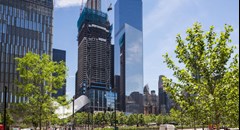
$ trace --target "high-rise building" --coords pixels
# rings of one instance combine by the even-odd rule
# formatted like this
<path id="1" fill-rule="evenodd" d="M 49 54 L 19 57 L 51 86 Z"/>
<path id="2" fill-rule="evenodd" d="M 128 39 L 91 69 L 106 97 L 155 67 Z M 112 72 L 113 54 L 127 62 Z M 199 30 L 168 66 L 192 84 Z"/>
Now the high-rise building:
<path id="1" fill-rule="evenodd" d="M 122 92 L 119 96 L 123 98 L 120 102 L 119 98 L 120 110 L 129 113 L 143 113 L 143 101 L 140 102 L 133 100 L 137 98 L 131 96 L 143 96 L 143 49 L 142 14 L 142 0 L 117 0 L 115 7 L 115 28 L 114 26 L 115 32 L 115 47 L 114 51 L 115 55 L 114 59 L 115 65 L 115 75 L 120 75 L 120 91 Z M 143 99 L 142 97 L 138 99 Z"/>
<path id="2" fill-rule="evenodd" d="M 91 8 L 87 5 L 92 2 L 92 0 L 88 0 L 85 7 L 82 11 L 79 19 L 78 20 L 78 68 L 76 85 L 76 89 L 75 98 L 76 98 L 82 95 L 86 95 L 91 101 L 90 107 L 95 110 L 101 111 L 115 107 L 114 100 L 116 95 L 112 92 L 113 78 L 113 54 L 112 50 L 113 46 L 111 44 L 111 35 L 112 27 L 109 22 L 107 14 L 100 11 L 99 8 Z M 96 2 L 92 5 L 100 4 L 99 1 L 93 1 Z"/>
<path id="3" fill-rule="evenodd" d="M 66 62 L 66 51 L 65 50 L 53 49 L 53 53 L 52 60 L 56 62 L 62 62 L 60 61 Z M 53 97 L 57 98 L 58 96 L 62 96 L 66 95 L 66 80 L 65 82 L 62 87 L 63 88 L 58 89 L 56 94 L 52 94 Z"/>
<path id="4" fill-rule="evenodd" d="M 123 95 L 120 93 L 124 93 L 120 91 L 120 76 L 118 75 L 114 75 L 114 87 L 115 91 L 117 94 L 117 98 L 115 99 L 117 99 L 116 103 L 116 107 L 118 107 L 115 109 L 119 110 L 120 106 L 120 102 L 125 98 L 121 98 L 120 95 Z"/>
<path id="5" fill-rule="evenodd" d="M 164 89 L 163 82 L 163 77 L 165 76 L 161 75 L 159 77 L 158 85 L 159 93 L 158 98 L 159 96 L 159 113 L 164 114 L 170 113 L 170 109 L 171 109 L 173 105 L 173 101 L 171 99 L 169 93 L 168 95 Z"/>
<path id="6" fill-rule="evenodd" d="M 16 94 L 19 90 L 14 84 L 15 79 L 19 79 L 19 75 L 17 73 L 16 69 L 17 63 L 16 65 L 15 57 L 23 57 L 26 53 L 30 51 L 37 54 L 41 54 L 45 53 L 51 55 L 52 51 L 52 30 L 53 24 L 52 26 L 53 14 L 53 0 L 0 0 L 0 101 L 2 107 L 3 97 L 3 90 L 4 86 L 7 86 L 7 103 L 16 103 L 24 101 L 26 99 L 23 97 L 18 97 Z"/>

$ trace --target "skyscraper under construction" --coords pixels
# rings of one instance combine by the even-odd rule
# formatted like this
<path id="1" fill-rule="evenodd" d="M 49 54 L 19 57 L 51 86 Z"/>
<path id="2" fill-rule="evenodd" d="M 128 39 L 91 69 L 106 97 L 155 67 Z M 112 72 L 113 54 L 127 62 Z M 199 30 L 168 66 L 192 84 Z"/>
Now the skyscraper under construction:
<path id="1" fill-rule="evenodd" d="M 78 26 L 78 68 L 76 76 L 76 81 L 75 98 L 76 98 L 82 95 L 86 95 L 91 101 L 91 109 L 101 111 L 111 108 L 113 109 L 114 105 L 114 95 L 111 91 L 113 83 L 112 81 L 113 77 L 113 54 L 111 42 L 111 36 L 112 26 L 111 26 L 106 13 L 101 12 L 101 0 L 88 0 L 86 3 L 85 8 L 83 8 L 79 19 L 77 24 Z"/>

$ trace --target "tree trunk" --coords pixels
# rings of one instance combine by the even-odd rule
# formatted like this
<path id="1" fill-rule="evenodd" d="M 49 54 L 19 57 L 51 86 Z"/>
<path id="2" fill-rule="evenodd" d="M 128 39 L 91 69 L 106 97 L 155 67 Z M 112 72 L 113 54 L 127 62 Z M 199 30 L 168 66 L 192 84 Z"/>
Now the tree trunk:
<path id="1" fill-rule="evenodd" d="M 39 121 L 40 125 L 40 130 L 41 130 L 42 124 L 42 118 L 41 120 L 42 116 L 42 106 L 40 106 L 40 123 Z"/>

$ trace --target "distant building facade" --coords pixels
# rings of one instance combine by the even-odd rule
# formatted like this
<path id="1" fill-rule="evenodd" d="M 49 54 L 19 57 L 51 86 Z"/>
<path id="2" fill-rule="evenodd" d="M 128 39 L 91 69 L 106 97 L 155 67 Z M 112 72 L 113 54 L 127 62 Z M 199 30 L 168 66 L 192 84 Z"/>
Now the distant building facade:
<path id="1" fill-rule="evenodd" d="M 114 99 L 117 95 L 112 91 L 114 76 L 113 78 L 113 54 L 112 50 L 113 46 L 111 44 L 111 35 L 112 27 L 109 22 L 108 17 L 106 13 L 101 12 L 100 7 L 94 8 L 97 6 L 89 6 L 89 3 L 96 5 L 101 5 L 99 0 L 94 1 L 92 0 L 88 0 L 85 7 L 82 11 L 80 16 L 78 20 L 78 69 L 76 75 L 77 76 L 76 81 L 76 89 L 75 98 L 76 98 L 82 95 L 86 95 L 91 101 L 90 105 L 91 109 L 99 111 L 103 111 L 107 109 L 113 109 L 115 105 Z"/>
<path id="2" fill-rule="evenodd" d="M 116 75 L 120 75 L 120 90 L 119 97 L 122 99 L 118 99 L 119 106 L 119 110 L 128 113 L 143 113 L 143 92 L 142 94 L 143 86 L 143 44 L 142 21 L 142 0 L 117 0 L 115 7 L 115 17 L 114 21 L 115 25 L 115 38 L 114 51 L 115 55 L 114 60 L 115 66 L 114 70 Z"/>
<path id="3" fill-rule="evenodd" d="M 174 104 L 169 95 L 169 93 L 168 95 L 164 89 L 163 82 L 163 77 L 165 76 L 161 75 L 159 77 L 158 85 L 159 95 L 158 93 L 159 101 L 159 113 L 164 115 L 168 113 L 170 113 L 170 109 L 172 108 Z"/>
<path id="4" fill-rule="evenodd" d="M 0 0 L 0 102 L 2 108 L 4 86 L 7 86 L 7 103 L 17 103 L 25 101 L 27 97 L 20 97 L 15 94 L 19 91 L 18 87 L 14 84 L 14 80 L 19 79 L 20 78 L 16 70 L 17 65 L 15 59 L 17 57 L 23 57 L 27 52 L 31 52 L 42 55 L 43 53 L 51 55 L 52 51 L 52 33 L 53 21 L 52 23 L 53 15 L 53 0 Z"/>
<path id="5" fill-rule="evenodd" d="M 66 51 L 57 49 L 53 49 L 52 61 L 53 60 L 55 62 L 61 62 L 62 61 L 66 63 Z M 62 87 L 61 89 L 58 89 L 56 94 L 52 94 L 53 97 L 57 98 L 58 96 L 62 96 L 66 95 L 66 79 L 65 82 Z"/>
<path id="6" fill-rule="evenodd" d="M 150 94 L 149 90 L 149 86 L 147 85 L 145 85 L 144 88 L 143 92 L 144 90 L 144 114 L 157 114 L 159 113 L 158 104 L 158 97 L 153 89 Z"/>

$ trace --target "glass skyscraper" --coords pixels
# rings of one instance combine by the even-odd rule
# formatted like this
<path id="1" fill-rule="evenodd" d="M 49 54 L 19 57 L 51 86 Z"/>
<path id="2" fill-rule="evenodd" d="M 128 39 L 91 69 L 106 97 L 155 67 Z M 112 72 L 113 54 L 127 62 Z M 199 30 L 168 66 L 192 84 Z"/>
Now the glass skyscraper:
<path id="1" fill-rule="evenodd" d="M 65 66 L 66 64 L 66 52 L 65 50 L 53 49 L 52 58 L 52 59 L 54 62 L 58 62 L 58 63 L 62 61 L 65 62 Z M 65 82 L 62 87 L 63 88 L 58 89 L 56 94 L 52 94 L 53 97 L 57 98 L 58 96 L 62 96 L 66 95 L 66 79 Z"/>
<path id="2" fill-rule="evenodd" d="M 120 87 L 118 90 L 118 96 L 119 110 L 128 113 L 143 113 L 143 49 L 142 16 L 142 0 L 118 0 L 115 5 L 115 28 L 114 26 L 115 32 L 115 55 L 114 59 L 115 65 L 115 75 L 120 75 Z"/>
<path id="3" fill-rule="evenodd" d="M 30 51 L 34 53 L 41 54 L 45 53 L 51 55 L 52 51 L 52 31 L 53 9 L 53 0 L 0 0 L 0 102 L 3 103 L 3 90 L 4 86 L 7 86 L 7 103 L 15 103 L 24 101 L 26 99 L 23 97 L 19 97 L 15 94 L 20 90 L 14 85 L 14 79 L 19 79 L 19 75 L 17 73 L 16 69 L 17 63 L 16 65 L 15 57 L 23 57 L 26 53 Z"/>

